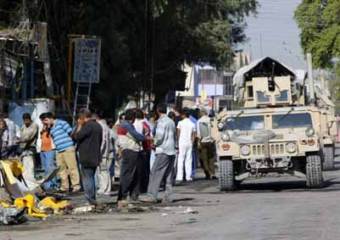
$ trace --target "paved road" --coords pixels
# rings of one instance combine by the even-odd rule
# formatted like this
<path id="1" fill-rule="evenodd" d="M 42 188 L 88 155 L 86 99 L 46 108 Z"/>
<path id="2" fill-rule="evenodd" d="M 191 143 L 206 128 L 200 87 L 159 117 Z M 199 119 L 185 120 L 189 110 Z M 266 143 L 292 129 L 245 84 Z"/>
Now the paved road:
<path id="1" fill-rule="evenodd" d="M 114 212 L 103 214 L 68 216 L 57 218 L 53 218 L 43 222 L 31 222 L 27 225 L 23 225 L 11 227 L 0 227 L 0 240 L 27 240 L 32 239 L 39 240 L 58 239 L 86 240 L 101 239 L 99 240 L 113 239 L 228 239 L 234 240 L 243 239 L 265 240 L 280 239 L 289 239 L 310 240 L 340 239 L 340 170 L 325 172 L 326 187 L 318 190 L 305 190 L 304 181 L 293 178 L 286 178 L 249 181 L 242 184 L 241 190 L 231 193 L 220 193 L 217 189 L 217 181 L 197 181 L 192 185 L 177 187 L 176 202 L 168 206 L 159 204 L 154 209 L 141 213 L 131 213 L 125 214 Z"/>

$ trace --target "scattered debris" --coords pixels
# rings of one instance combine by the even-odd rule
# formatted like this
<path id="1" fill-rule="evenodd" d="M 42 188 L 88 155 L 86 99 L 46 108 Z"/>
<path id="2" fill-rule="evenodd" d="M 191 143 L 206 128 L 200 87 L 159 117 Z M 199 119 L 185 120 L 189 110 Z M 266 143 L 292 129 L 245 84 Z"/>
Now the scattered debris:
<path id="1" fill-rule="evenodd" d="M 176 207 L 165 207 L 160 209 L 163 211 L 168 211 L 161 213 L 162 218 L 163 217 L 165 217 L 171 214 L 197 214 L 200 212 L 196 210 L 195 210 L 190 207 L 188 207 L 183 210 L 181 209 L 185 208 L 183 206 L 180 206 Z M 181 211 L 178 211 L 179 208 Z"/>
<path id="2" fill-rule="evenodd" d="M 197 219 L 193 218 L 189 218 L 186 223 L 187 224 L 192 224 L 198 222 Z"/>
<path id="3" fill-rule="evenodd" d="M 38 205 L 38 208 L 43 211 L 53 210 L 53 214 L 58 214 L 62 213 L 62 211 L 68 208 L 70 208 L 72 207 L 69 201 L 66 200 L 58 201 L 54 198 L 52 197 L 46 197 L 40 201 Z"/>
<path id="4" fill-rule="evenodd" d="M 182 212 L 182 214 L 197 214 L 200 213 L 196 210 L 191 209 L 193 208 L 188 207 L 187 209 Z"/>
<path id="5" fill-rule="evenodd" d="M 76 214 L 86 213 L 94 211 L 95 207 L 94 205 L 88 205 L 79 207 L 73 209 L 73 213 Z"/>
<path id="6" fill-rule="evenodd" d="M 23 222 L 27 221 L 26 217 L 24 216 L 25 212 L 25 209 L 18 209 L 14 207 L 6 208 L 0 206 L 0 225 L 10 225 L 23 223 Z"/>
<path id="7" fill-rule="evenodd" d="M 1 184 L 0 187 L 0 202 L 9 202 L 11 201 L 11 197 L 10 196 L 5 189 L 1 187 Z M 0 174 L 0 179 L 1 177 L 1 172 Z"/>
<path id="8" fill-rule="evenodd" d="M 130 204 L 130 202 L 127 206 L 116 209 L 121 213 L 135 213 L 150 212 L 157 209 L 152 206 L 142 206 L 138 204 Z"/>
<path id="9" fill-rule="evenodd" d="M 18 224 L 24 222 L 24 215 L 27 214 L 28 216 L 43 219 L 48 217 L 47 211 L 51 209 L 53 214 L 60 213 L 69 207 L 70 205 L 69 201 L 58 201 L 54 198 L 50 197 L 46 197 L 39 202 L 37 195 L 43 193 L 41 185 L 55 176 L 58 169 L 55 169 L 33 189 L 28 186 L 23 175 L 24 169 L 22 163 L 16 159 L 4 160 L 0 161 L 0 223 L 5 224 Z"/>
<path id="10" fill-rule="evenodd" d="M 34 196 L 30 194 L 28 194 L 24 197 L 20 198 L 16 198 L 14 201 L 14 206 L 18 209 L 27 209 L 27 214 L 32 217 L 41 218 L 47 218 L 48 215 L 42 211 L 39 210 L 36 206 L 36 200 Z"/>

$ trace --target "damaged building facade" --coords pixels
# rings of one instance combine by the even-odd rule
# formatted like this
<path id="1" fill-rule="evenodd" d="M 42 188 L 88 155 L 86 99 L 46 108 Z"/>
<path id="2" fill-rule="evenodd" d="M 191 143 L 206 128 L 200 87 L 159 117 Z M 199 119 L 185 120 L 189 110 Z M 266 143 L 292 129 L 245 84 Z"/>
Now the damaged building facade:
<path id="1" fill-rule="evenodd" d="M 9 113 L 11 119 L 17 124 L 21 124 L 20 114 L 24 112 L 34 113 L 42 104 L 45 105 L 44 111 L 54 108 L 54 101 L 50 98 L 54 97 L 54 88 L 52 80 L 49 55 L 48 51 L 47 28 L 47 24 L 43 22 L 31 23 L 27 21 L 21 23 L 17 28 L 7 29 L 0 31 L 0 92 L 1 96 L 0 101 L 0 112 L 5 112 Z M 33 116 L 35 119 L 37 116 Z"/>

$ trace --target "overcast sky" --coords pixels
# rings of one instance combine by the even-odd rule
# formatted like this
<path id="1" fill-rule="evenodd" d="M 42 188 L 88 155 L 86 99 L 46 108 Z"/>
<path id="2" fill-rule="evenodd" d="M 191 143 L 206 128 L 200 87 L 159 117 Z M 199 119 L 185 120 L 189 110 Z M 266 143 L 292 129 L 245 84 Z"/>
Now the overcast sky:
<path id="1" fill-rule="evenodd" d="M 246 34 L 249 39 L 243 46 L 244 51 L 250 52 L 253 60 L 265 56 L 271 56 L 282 61 L 293 68 L 305 68 L 305 62 L 299 40 L 299 30 L 294 19 L 294 11 L 301 1 L 302 0 L 259 0 L 260 6 L 256 17 L 252 16 L 246 19 L 247 23 Z"/>

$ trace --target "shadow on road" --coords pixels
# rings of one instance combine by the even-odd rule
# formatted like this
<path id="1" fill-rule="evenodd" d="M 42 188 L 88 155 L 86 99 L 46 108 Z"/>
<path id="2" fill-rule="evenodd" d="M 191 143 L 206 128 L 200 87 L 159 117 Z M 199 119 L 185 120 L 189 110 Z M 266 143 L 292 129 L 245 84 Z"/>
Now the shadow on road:
<path id="1" fill-rule="evenodd" d="M 340 191 L 340 181 L 338 177 L 334 176 L 328 176 L 325 180 L 323 188 L 317 189 L 310 189 L 306 187 L 305 179 L 298 179 L 282 178 L 284 179 L 276 178 L 268 178 L 256 179 L 248 181 L 243 182 L 239 185 L 238 185 L 237 189 L 228 193 L 251 193 L 284 192 L 327 192 Z M 222 194 L 226 192 L 220 192 L 218 188 L 218 180 L 211 181 L 205 180 L 197 180 L 193 184 L 189 184 L 182 188 L 177 192 L 183 194 Z"/>
<path id="2" fill-rule="evenodd" d="M 276 181 L 274 182 L 268 182 L 262 183 L 264 182 L 258 183 L 242 183 L 240 184 L 238 190 L 240 191 L 249 190 L 260 190 L 277 191 L 292 190 L 292 189 L 296 190 L 301 189 L 303 190 L 306 189 L 305 181 Z"/>
<path id="3" fill-rule="evenodd" d="M 235 192 L 266 192 L 270 191 L 279 192 L 283 191 L 284 192 L 299 192 L 303 191 L 316 192 L 325 192 L 340 191 L 340 181 L 336 181 L 339 179 L 335 177 L 334 178 L 330 178 L 325 180 L 322 188 L 315 189 L 311 189 L 307 188 L 304 180 L 281 181 L 277 180 L 272 182 L 264 182 L 256 183 L 258 182 L 248 183 L 244 183 L 240 184 L 238 190 Z"/>
<path id="4" fill-rule="evenodd" d="M 174 199 L 172 202 L 174 203 L 185 202 L 194 200 L 194 198 L 176 198 L 178 199 Z"/>

